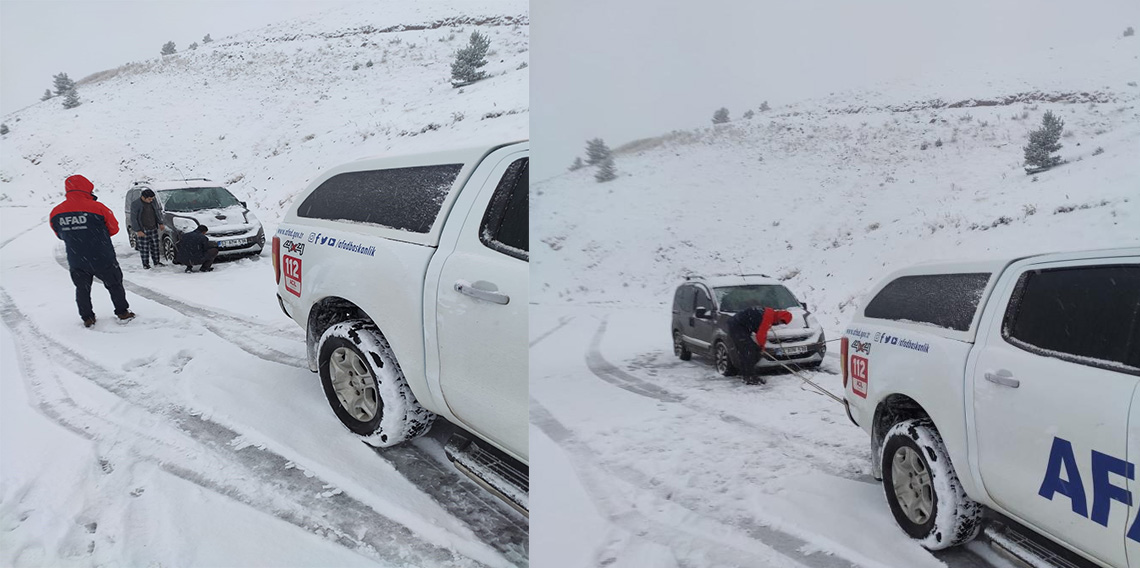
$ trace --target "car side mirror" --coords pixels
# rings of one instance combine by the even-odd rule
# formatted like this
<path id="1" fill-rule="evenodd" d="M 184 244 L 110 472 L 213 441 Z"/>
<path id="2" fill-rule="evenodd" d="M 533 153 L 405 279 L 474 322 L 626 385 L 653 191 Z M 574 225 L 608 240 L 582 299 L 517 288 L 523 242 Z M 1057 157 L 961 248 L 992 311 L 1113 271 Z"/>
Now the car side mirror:
<path id="1" fill-rule="evenodd" d="M 244 201 L 239 201 L 239 202 L 243 207 L 244 208 L 248 209 L 247 203 Z"/>
<path id="2" fill-rule="evenodd" d="M 709 309 L 705 307 L 697 307 L 694 313 L 695 317 L 699 319 L 707 319 L 710 313 Z"/>

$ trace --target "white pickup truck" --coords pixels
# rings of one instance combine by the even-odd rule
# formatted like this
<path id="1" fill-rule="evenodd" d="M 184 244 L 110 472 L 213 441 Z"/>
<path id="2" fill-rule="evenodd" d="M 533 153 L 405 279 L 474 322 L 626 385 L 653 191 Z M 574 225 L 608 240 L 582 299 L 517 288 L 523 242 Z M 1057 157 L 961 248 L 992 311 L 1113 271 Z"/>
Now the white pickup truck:
<path id="1" fill-rule="evenodd" d="M 840 347 L 845 398 L 850 418 L 871 435 L 873 475 L 882 479 L 888 504 L 901 529 L 931 550 L 970 541 L 988 520 L 990 541 L 1034 566 L 1033 556 L 1057 564 L 1140 568 L 1140 480 L 1136 475 L 1140 447 L 1140 248 L 1042 255 L 985 262 L 922 265 L 894 272 L 875 287 L 846 331 Z"/>
<path id="2" fill-rule="evenodd" d="M 309 368 L 319 374 L 328 401 L 343 425 L 376 447 L 389 446 L 422 435 L 438 416 L 462 429 L 445 446 L 455 466 L 525 514 L 528 509 L 528 304 L 529 282 L 528 199 L 529 143 L 520 143 L 422 155 L 368 159 L 346 164 L 324 173 L 297 196 L 271 242 L 279 303 L 286 314 L 307 330 Z"/>

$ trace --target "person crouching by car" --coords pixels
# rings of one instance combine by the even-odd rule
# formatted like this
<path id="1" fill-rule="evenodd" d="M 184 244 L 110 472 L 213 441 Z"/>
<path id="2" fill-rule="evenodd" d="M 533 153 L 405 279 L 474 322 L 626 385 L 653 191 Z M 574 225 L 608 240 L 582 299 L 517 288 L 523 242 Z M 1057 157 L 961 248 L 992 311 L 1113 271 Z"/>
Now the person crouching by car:
<path id="1" fill-rule="evenodd" d="M 130 226 L 136 230 L 136 238 L 137 248 L 140 253 L 144 269 L 152 268 L 148 261 L 152 260 L 155 266 L 164 266 L 160 259 L 159 232 L 164 231 L 163 212 L 160 204 L 156 201 L 155 194 L 152 189 L 144 189 L 141 193 L 139 199 L 132 203 Z"/>
<path id="2" fill-rule="evenodd" d="M 185 272 L 194 272 L 193 264 L 201 264 L 200 272 L 207 272 L 212 271 L 212 264 L 219 252 L 217 243 L 209 240 L 206 236 L 208 228 L 200 224 L 194 231 L 184 234 L 181 238 L 178 246 L 179 262 L 187 266 Z"/>

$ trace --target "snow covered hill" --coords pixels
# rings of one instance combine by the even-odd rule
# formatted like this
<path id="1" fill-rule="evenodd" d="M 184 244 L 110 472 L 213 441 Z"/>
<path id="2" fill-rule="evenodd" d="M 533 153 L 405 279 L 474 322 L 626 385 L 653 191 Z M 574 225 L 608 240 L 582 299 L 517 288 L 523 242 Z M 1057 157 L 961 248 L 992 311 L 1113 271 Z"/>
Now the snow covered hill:
<path id="1" fill-rule="evenodd" d="M 1023 66 L 1000 59 L 962 72 L 798 103 L 704 129 L 675 132 L 615 148 L 618 180 L 596 184 L 590 167 L 535 184 L 532 277 L 532 302 L 667 305 L 677 282 L 690 273 L 765 273 L 782 279 L 819 314 L 826 327 L 839 330 L 864 292 L 891 269 L 927 260 L 1140 243 L 1140 64 L 1137 38 L 1119 38 L 1027 59 Z M 1050 109 L 1066 123 L 1060 155 L 1069 163 L 1030 177 L 1022 170 L 1022 146 Z"/>
<path id="2" fill-rule="evenodd" d="M 205 177 L 225 183 L 274 225 L 293 195 L 324 169 L 361 157 L 520 139 L 528 137 L 529 25 L 526 2 L 515 0 L 358 3 L 311 19 L 284 22 L 226 38 L 167 57 L 126 64 L 79 81 L 80 107 L 67 111 L 56 98 L 2 117 L 9 130 L 0 143 L 0 205 L 47 205 L 62 198 L 65 177 L 80 172 L 92 180 L 106 203 L 118 203 L 130 182 L 145 178 Z M 458 90 L 449 85 L 452 57 L 476 29 L 490 38 L 487 79 Z"/>

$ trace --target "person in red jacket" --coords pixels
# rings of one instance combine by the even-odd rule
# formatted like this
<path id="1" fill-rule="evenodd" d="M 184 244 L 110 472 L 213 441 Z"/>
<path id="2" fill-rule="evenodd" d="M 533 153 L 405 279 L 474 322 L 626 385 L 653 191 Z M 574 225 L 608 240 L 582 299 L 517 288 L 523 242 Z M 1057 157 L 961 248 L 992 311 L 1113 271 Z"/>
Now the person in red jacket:
<path id="1" fill-rule="evenodd" d="M 50 216 L 50 224 L 57 237 L 64 241 L 72 280 L 76 287 L 76 303 L 85 327 L 92 327 L 96 321 L 91 300 L 92 278 L 98 278 L 109 291 L 117 317 L 124 322 L 133 319 L 136 315 L 130 311 L 123 284 L 123 276 L 110 238 L 119 231 L 118 223 L 113 214 L 107 207 L 96 200 L 93 183 L 81 175 L 72 175 L 65 180 L 66 200 L 52 209 Z"/>

